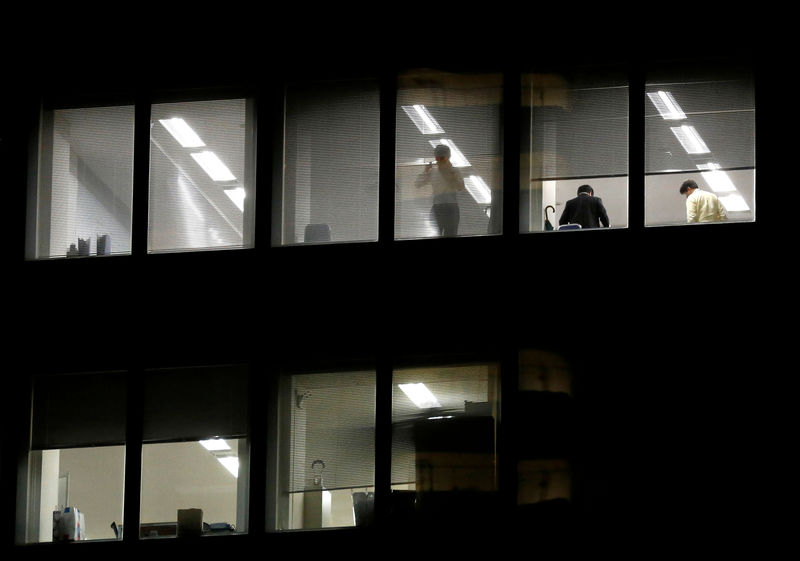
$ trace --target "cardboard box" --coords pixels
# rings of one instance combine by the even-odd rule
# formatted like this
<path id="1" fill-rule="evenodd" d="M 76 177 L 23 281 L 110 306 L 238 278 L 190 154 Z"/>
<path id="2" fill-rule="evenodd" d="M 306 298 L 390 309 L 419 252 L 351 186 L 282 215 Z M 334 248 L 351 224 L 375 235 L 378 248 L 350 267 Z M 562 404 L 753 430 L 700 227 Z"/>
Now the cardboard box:
<path id="1" fill-rule="evenodd" d="M 177 537 L 196 537 L 201 535 L 203 530 L 203 509 L 191 508 L 189 509 L 179 509 L 177 512 Z"/>

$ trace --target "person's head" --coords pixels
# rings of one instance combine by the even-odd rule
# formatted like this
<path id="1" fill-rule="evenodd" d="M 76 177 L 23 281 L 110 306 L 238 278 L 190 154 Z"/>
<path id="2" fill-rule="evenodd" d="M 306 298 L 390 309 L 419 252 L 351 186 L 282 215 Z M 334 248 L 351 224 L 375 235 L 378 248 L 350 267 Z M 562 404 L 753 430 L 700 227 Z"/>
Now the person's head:
<path id="1" fill-rule="evenodd" d="M 449 160 L 450 156 L 451 156 L 451 152 L 449 147 L 445 145 L 437 145 L 434 149 L 434 156 L 437 162 L 441 162 L 444 161 Z"/>
<path id="2" fill-rule="evenodd" d="M 698 187 L 697 183 L 693 180 L 690 179 L 683 182 L 680 187 L 680 194 L 686 196 L 690 195 L 693 191 L 697 189 Z"/>
<path id="3" fill-rule="evenodd" d="M 587 184 L 585 184 L 578 187 L 577 192 L 578 195 L 583 194 L 587 194 L 593 196 L 594 191 L 592 187 Z"/>

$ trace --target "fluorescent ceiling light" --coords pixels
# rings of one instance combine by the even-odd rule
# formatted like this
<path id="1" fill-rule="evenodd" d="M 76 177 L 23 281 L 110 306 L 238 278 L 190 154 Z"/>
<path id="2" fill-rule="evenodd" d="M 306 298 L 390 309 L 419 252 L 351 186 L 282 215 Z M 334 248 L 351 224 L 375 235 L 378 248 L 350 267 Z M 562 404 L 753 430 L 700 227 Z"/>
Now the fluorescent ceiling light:
<path id="1" fill-rule="evenodd" d="M 661 116 L 666 120 L 681 120 L 687 117 L 675 100 L 670 92 L 660 91 L 657 92 L 650 92 L 647 94 Z"/>
<path id="2" fill-rule="evenodd" d="M 398 386 L 415 405 L 422 409 L 436 407 L 441 407 L 440 403 L 428 388 L 422 383 L 412 383 L 408 384 L 398 384 Z"/>
<path id="3" fill-rule="evenodd" d="M 197 153 L 190 154 L 214 181 L 231 181 L 237 179 L 213 151 L 204 151 Z"/>
<path id="4" fill-rule="evenodd" d="M 232 189 L 225 189 L 224 191 L 225 193 L 239 209 L 240 211 L 244 212 L 244 202 L 246 195 L 246 190 L 242 187 L 237 187 Z"/>
<path id="5" fill-rule="evenodd" d="M 413 105 L 411 106 L 402 106 L 402 108 L 422 134 L 441 134 L 445 132 L 424 105 Z"/>
<path id="6" fill-rule="evenodd" d="M 213 451 L 230 450 L 231 448 L 224 439 L 211 439 L 207 440 L 198 441 L 206 450 Z"/>
<path id="7" fill-rule="evenodd" d="M 710 162 L 706 164 L 697 165 L 698 169 L 707 170 L 700 173 L 712 190 L 716 192 L 727 192 L 736 191 L 736 188 L 726 172 L 720 170 L 719 164 Z"/>
<path id="8" fill-rule="evenodd" d="M 158 120 L 174 138 L 184 147 L 199 147 L 206 146 L 193 129 L 181 118 L 175 118 Z"/>
<path id="9" fill-rule="evenodd" d="M 718 198 L 728 212 L 734 212 L 749 211 L 750 209 L 746 203 L 741 195 L 737 194 L 726 195 Z"/>
<path id="10" fill-rule="evenodd" d="M 482 204 L 491 204 L 491 190 L 482 178 L 476 175 L 471 175 L 464 179 L 466 189 L 470 193 L 477 203 Z"/>
<path id="11" fill-rule="evenodd" d="M 225 456 L 216 458 L 234 477 L 238 477 L 239 465 L 239 460 L 237 456 Z"/>
<path id="12" fill-rule="evenodd" d="M 683 147 L 688 154 L 702 154 L 710 152 L 709 149 L 693 126 L 684 125 L 680 127 L 671 127 L 672 131 Z"/>
<path id="13" fill-rule="evenodd" d="M 453 141 L 449 139 L 442 138 L 437 141 L 435 140 L 429 140 L 429 144 L 435 148 L 438 144 L 449 146 L 451 153 L 450 161 L 454 167 L 467 167 L 471 166 L 470 162 L 466 158 L 460 150 L 458 149 Z"/>

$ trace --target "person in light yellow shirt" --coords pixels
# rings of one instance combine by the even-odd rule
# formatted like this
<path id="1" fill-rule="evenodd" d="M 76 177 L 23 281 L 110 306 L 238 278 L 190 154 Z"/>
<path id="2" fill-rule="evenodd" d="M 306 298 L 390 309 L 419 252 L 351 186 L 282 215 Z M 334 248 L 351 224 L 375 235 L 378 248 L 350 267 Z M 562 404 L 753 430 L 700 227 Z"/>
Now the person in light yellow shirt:
<path id="1" fill-rule="evenodd" d="M 686 202 L 687 222 L 691 223 L 700 222 L 711 222 L 726 221 L 728 217 L 724 207 L 716 195 L 707 191 L 699 190 L 697 183 L 693 180 L 685 180 L 680 187 L 680 193 L 686 197 Z"/>

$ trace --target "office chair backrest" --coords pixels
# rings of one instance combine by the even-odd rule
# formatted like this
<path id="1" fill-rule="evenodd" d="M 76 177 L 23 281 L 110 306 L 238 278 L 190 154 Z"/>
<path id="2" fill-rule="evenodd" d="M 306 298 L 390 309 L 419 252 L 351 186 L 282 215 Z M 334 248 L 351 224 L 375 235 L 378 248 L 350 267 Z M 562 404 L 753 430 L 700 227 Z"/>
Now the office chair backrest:
<path id="1" fill-rule="evenodd" d="M 331 236 L 329 224 L 309 224 L 305 226 L 304 237 L 304 242 L 324 242 L 331 241 Z"/>

